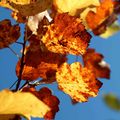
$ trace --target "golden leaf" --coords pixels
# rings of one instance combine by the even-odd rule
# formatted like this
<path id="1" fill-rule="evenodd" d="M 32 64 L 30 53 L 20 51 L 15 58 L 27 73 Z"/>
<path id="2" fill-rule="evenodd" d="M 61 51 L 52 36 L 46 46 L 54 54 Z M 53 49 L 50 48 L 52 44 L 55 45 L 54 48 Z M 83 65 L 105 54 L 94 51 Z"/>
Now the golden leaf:
<path id="1" fill-rule="evenodd" d="M 70 15 L 75 15 L 75 14 L 78 9 L 85 8 L 92 5 L 97 6 L 99 5 L 99 0 L 53 0 L 53 4 L 54 4 L 58 11 L 58 12 L 62 13 L 67 12 L 69 12 Z"/>
<path id="2" fill-rule="evenodd" d="M 50 109 L 47 105 L 32 94 L 31 93 L 19 92 L 21 91 L 16 92 L 12 92 L 8 90 L 4 90 L 0 92 L 0 114 L 17 114 L 25 116 L 28 119 L 30 119 L 30 116 L 35 117 L 43 118 L 44 116 Z"/>
<path id="3" fill-rule="evenodd" d="M 56 74 L 56 77 L 58 84 L 59 89 L 66 93 L 66 94 L 70 95 L 71 98 L 78 102 L 84 102 L 88 101 L 89 96 L 90 97 L 94 97 L 97 96 L 99 89 L 101 86 L 102 85 L 100 81 L 97 80 L 95 75 L 91 70 L 86 68 L 87 67 L 82 68 L 82 65 L 78 62 L 76 62 L 74 63 L 70 65 L 69 65 L 66 63 L 62 64 L 62 65 L 58 70 Z"/>
<path id="4" fill-rule="evenodd" d="M 54 23 L 48 26 L 46 34 L 42 37 L 42 42 L 44 43 L 48 50 L 49 50 L 55 53 L 68 54 L 72 54 L 76 55 L 83 54 L 86 52 L 86 49 L 88 46 L 91 36 L 85 29 L 84 25 L 82 24 L 80 19 L 69 15 L 67 13 L 64 13 L 56 15 L 55 20 L 54 18 Z"/>

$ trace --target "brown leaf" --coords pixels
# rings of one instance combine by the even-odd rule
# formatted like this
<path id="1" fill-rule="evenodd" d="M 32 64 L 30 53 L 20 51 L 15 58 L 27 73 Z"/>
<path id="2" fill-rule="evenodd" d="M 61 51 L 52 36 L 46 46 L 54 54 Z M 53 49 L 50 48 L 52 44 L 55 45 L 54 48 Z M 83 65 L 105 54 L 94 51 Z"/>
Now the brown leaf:
<path id="1" fill-rule="evenodd" d="M 76 62 L 69 65 L 66 63 L 63 64 L 58 70 L 56 74 L 56 77 L 58 84 L 59 89 L 66 93 L 66 94 L 71 95 L 69 96 L 77 102 L 84 102 L 88 101 L 89 96 L 90 97 L 94 97 L 97 96 L 99 90 L 102 84 L 101 82 L 97 80 L 95 74 L 89 69 L 85 67 L 83 69 L 82 66 L 79 62 Z"/>
<path id="2" fill-rule="evenodd" d="M 30 41 L 30 45 L 26 50 L 25 58 L 24 61 L 25 63 L 24 68 L 22 74 L 22 79 L 27 80 L 34 80 L 40 77 L 44 78 L 44 81 L 48 82 L 50 81 L 54 82 L 55 80 L 55 74 L 57 69 L 61 64 L 67 60 L 65 55 L 57 54 L 58 53 L 53 53 L 49 51 L 43 46 L 41 45 L 43 45 L 38 38 L 34 35 L 28 40 Z M 19 76 L 20 66 L 20 62 L 18 62 L 16 68 L 16 72 L 17 76 Z"/>
<path id="3" fill-rule="evenodd" d="M 13 11 L 11 14 L 12 17 L 19 23 L 23 23 L 27 22 L 27 20 L 26 16 L 24 16 L 18 12 Z"/>
<path id="4" fill-rule="evenodd" d="M 95 52 L 95 50 L 91 48 L 89 48 L 86 53 L 86 54 L 83 55 L 84 66 L 88 68 L 89 69 L 93 70 L 93 71 L 96 75 L 97 79 L 98 77 L 101 78 L 105 78 L 109 79 L 110 77 L 110 70 L 109 65 L 104 62 L 103 60 L 104 56 L 102 54 Z"/>
<path id="5" fill-rule="evenodd" d="M 7 47 L 11 44 L 17 41 L 17 40 L 20 36 L 20 29 L 19 25 L 13 25 L 12 27 L 10 20 L 6 19 L 2 21 L 0 21 L 0 49 Z"/>
<path id="6" fill-rule="evenodd" d="M 82 24 L 80 19 L 72 16 L 68 15 L 68 13 L 64 13 L 62 14 L 58 14 L 54 19 L 54 23 L 48 26 L 47 27 L 47 31 L 45 35 L 43 36 L 42 40 L 45 45 L 47 48 L 49 50 L 56 53 L 69 54 L 67 53 L 76 55 L 83 54 L 86 52 L 86 49 L 88 46 L 91 36 L 85 29 L 84 25 Z"/>

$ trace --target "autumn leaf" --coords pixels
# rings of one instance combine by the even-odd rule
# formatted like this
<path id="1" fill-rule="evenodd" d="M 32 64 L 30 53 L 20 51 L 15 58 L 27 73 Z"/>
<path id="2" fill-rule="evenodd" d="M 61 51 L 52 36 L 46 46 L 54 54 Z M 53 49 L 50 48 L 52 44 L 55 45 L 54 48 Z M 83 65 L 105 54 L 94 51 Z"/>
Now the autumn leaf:
<path id="1" fill-rule="evenodd" d="M 56 96 L 52 95 L 52 92 L 49 88 L 45 87 L 41 88 L 38 92 L 34 87 L 26 87 L 21 90 L 24 92 L 31 92 L 33 94 L 39 99 L 45 103 L 45 104 L 49 106 L 51 110 L 47 112 L 44 116 L 45 120 L 54 119 L 56 112 L 60 111 L 59 110 L 59 105 L 60 101 L 59 100 Z"/>
<path id="2" fill-rule="evenodd" d="M 92 70 L 95 74 L 98 79 L 98 77 L 101 78 L 105 78 L 109 79 L 110 77 L 110 69 L 108 64 L 103 60 L 104 58 L 104 56 L 102 54 L 95 52 L 95 50 L 91 48 L 89 48 L 86 53 L 86 54 L 83 55 L 84 66 L 87 67 L 87 68 Z"/>
<path id="3" fill-rule="evenodd" d="M 11 44 L 17 41 L 17 40 L 20 36 L 20 28 L 18 24 L 14 25 L 11 25 L 11 21 L 7 19 L 6 19 L 2 21 L 0 21 L 0 49 L 7 47 Z"/>
<path id="4" fill-rule="evenodd" d="M 85 29 L 84 25 L 82 24 L 80 19 L 69 15 L 66 13 L 62 13 L 64 14 L 58 14 L 54 19 L 54 23 L 48 26 L 47 27 L 47 31 L 43 37 L 42 36 L 42 41 L 45 45 L 49 51 L 56 53 L 67 54 L 72 54 L 76 55 L 83 54 L 86 52 L 86 49 L 88 46 L 91 36 Z"/>
<path id="5" fill-rule="evenodd" d="M 81 64 L 79 62 L 75 62 L 70 65 L 66 63 L 62 64 L 60 68 L 58 70 L 56 74 L 56 79 L 58 83 L 58 88 L 67 94 L 73 99 L 77 102 L 84 102 L 88 101 L 88 98 L 91 97 L 96 97 L 100 88 L 102 84 L 101 82 L 97 80 L 95 74 L 89 69 L 85 67 L 83 68 Z"/>
<path id="6" fill-rule="evenodd" d="M 48 107 L 44 102 L 43 102 L 36 97 L 30 93 L 20 92 L 21 91 L 16 92 L 12 92 L 8 90 L 4 90 L 0 92 L 0 114 L 16 114 L 25 116 L 26 118 L 30 120 L 31 115 L 33 117 L 37 117 L 41 118 L 44 117 L 45 114 L 49 111 L 50 111 L 49 105 Z"/>
<path id="7" fill-rule="evenodd" d="M 35 80 L 40 77 L 45 79 L 46 79 L 46 82 L 49 78 L 50 81 L 55 81 L 55 74 L 58 67 L 67 60 L 66 56 L 64 55 L 59 54 L 51 52 L 46 49 L 38 38 L 37 36 L 33 35 L 32 35 L 29 40 L 30 44 L 30 45 L 26 50 L 26 51 L 24 62 L 25 62 L 24 68 L 22 74 L 22 79 L 27 80 Z M 19 60 L 16 66 L 16 74 L 19 78 L 20 65 L 20 62 Z M 51 79 L 53 80 L 50 80 Z"/>
<path id="8" fill-rule="evenodd" d="M 113 6 L 113 1 L 111 0 L 103 0 L 100 5 L 100 7 L 99 5 L 96 9 L 96 13 L 95 13 L 91 11 L 89 11 L 89 12 L 86 17 L 86 18 L 89 28 L 94 29 L 102 22 L 113 12 L 114 4 Z M 94 19 L 94 23 L 93 21 Z"/>
<path id="9" fill-rule="evenodd" d="M 6 1 L 8 0 L 3 0 L 0 2 L 0 6 L 5 7 L 6 7 L 13 10 L 14 11 L 19 12 L 21 15 L 26 16 L 32 16 L 39 13 L 44 11 L 50 7 L 52 3 L 52 0 L 39 0 L 35 1 L 25 0 L 17 0 L 19 1 L 15 0 Z"/>
<path id="10" fill-rule="evenodd" d="M 53 3 L 58 11 L 58 12 L 62 13 L 67 12 L 69 12 L 70 15 L 75 15 L 76 11 L 79 9 L 83 8 L 87 8 L 89 6 L 93 6 L 91 5 L 98 6 L 99 4 L 99 0 L 73 0 L 75 1 L 71 0 L 53 0 Z"/>
<path id="11" fill-rule="evenodd" d="M 114 23 L 108 27 L 107 28 L 105 32 L 106 33 L 104 33 L 99 36 L 106 39 L 112 36 L 118 32 L 120 31 L 120 25 L 119 24 L 115 22 L 116 23 Z"/>

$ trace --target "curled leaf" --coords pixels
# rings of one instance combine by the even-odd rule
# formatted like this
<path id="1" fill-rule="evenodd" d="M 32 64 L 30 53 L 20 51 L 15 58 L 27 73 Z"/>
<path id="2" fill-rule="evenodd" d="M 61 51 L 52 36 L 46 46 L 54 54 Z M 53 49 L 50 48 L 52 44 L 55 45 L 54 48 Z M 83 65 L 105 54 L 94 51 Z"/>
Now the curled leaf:
<path id="1" fill-rule="evenodd" d="M 11 21 L 7 19 L 6 19 L 2 21 L 0 21 L 0 49 L 7 47 L 11 44 L 15 42 L 16 42 L 20 35 L 20 29 L 19 25 L 13 25 L 12 27 L 11 22 Z"/>
<path id="2" fill-rule="evenodd" d="M 72 54 L 76 55 L 83 54 L 86 52 L 86 49 L 88 46 L 91 36 L 85 29 L 84 25 L 82 24 L 80 19 L 69 15 L 66 13 L 62 13 L 64 14 L 58 14 L 54 19 L 54 23 L 48 26 L 47 28 L 47 32 L 45 34 L 42 38 L 42 42 L 44 43 L 48 50 L 49 50 L 56 53 L 67 54 Z"/>
<path id="3" fill-rule="evenodd" d="M 94 97 L 97 96 L 99 90 L 102 84 L 101 82 L 97 80 L 95 75 L 91 70 L 86 68 L 87 67 L 82 68 L 82 65 L 79 62 L 73 63 L 70 65 L 69 65 L 66 63 L 63 64 L 58 70 L 56 74 L 56 77 L 58 84 L 59 89 L 66 93 L 66 94 L 71 95 L 69 96 L 77 102 L 84 102 L 88 101 L 89 96 L 90 97 Z"/>

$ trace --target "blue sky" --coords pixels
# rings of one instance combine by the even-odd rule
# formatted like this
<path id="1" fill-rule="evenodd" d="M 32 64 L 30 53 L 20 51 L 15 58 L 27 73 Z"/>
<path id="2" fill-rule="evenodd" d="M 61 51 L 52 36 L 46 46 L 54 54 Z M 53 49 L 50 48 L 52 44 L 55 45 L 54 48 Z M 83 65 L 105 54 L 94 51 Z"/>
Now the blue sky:
<path id="1" fill-rule="evenodd" d="M 101 89 L 100 90 L 99 95 L 95 98 L 91 98 L 90 97 L 89 102 L 76 104 L 77 105 L 72 105 L 69 96 L 60 91 L 58 91 L 57 86 L 56 84 L 52 85 L 48 85 L 48 87 L 52 89 L 54 94 L 59 97 L 60 101 L 60 110 L 57 114 L 55 120 L 120 120 L 120 113 L 112 110 L 107 107 L 104 103 L 102 97 L 104 94 L 112 92 L 113 93 L 120 97 L 120 30 L 118 33 L 106 40 L 96 36 L 97 37 L 93 36 L 93 38 L 91 40 L 90 47 L 95 48 L 97 52 L 98 52 L 102 53 L 105 57 L 105 61 L 109 63 L 111 68 L 111 78 L 110 80 L 102 79 L 101 80 L 103 83 L 103 85 Z M 18 59 L 16 57 L 12 52 L 7 49 L 4 49 L 0 50 L 0 90 L 7 88 L 9 88 L 11 85 L 17 78 L 15 74 L 15 66 L 17 62 Z M 0 20 L 7 19 L 11 19 L 13 23 L 15 23 L 14 22 L 10 16 L 10 11 L 0 8 Z M 14 44 L 10 46 L 18 52 L 19 52 L 21 48 L 20 47 L 19 45 Z M 70 63 L 73 59 L 73 56 L 72 56 L 70 58 L 69 56 Z M 34 120 L 41 120 L 39 119 L 31 119 Z"/>

